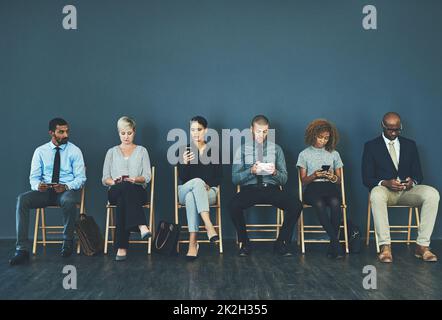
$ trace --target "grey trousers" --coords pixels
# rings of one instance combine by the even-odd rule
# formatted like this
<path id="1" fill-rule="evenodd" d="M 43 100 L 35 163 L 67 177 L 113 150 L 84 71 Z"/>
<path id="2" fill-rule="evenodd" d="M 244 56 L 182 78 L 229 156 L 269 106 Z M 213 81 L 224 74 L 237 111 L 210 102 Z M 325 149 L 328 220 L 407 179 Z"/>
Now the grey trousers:
<path id="1" fill-rule="evenodd" d="M 24 250 L 28 251 L 30 247 L 29 245 L 28 236 L 30 213 L 30 209 L 43 208 L 52 205 L 59 205 L 63 214 L 63 222 L 64 226 L 63 237 L 64 240 L 72 240 L 74 231 L 75 223 L 77 215 L 77 210 L 76 205 L 79 201 L 80 191 L 69 190 L 57 195 L 51 191 L 44 192 L 34 191 L 30 191 L 20 194 L 17 199 L 16 212 L 16 233 L 17 235 L 16 250 Z"/>
<path id="2" fill-rule="evenodd" d="M 379 245 L 391 244 L 387 205 L 401 205 L 421 207 L 420 220 L 420 225 L 418 229 L 418 235 L 416 243 L 422 246 L 429 246 L 431 235 L 433 231 L 438 210 L 439 199 L 440 199 L 439 193 L 435 188 L 425 185 L 418 185 L 407 191 L 394 192 L 383 186 L 377 186 L 373 188 L 370 194 L 370 200 L 375 228 L 378 239 Z"/>

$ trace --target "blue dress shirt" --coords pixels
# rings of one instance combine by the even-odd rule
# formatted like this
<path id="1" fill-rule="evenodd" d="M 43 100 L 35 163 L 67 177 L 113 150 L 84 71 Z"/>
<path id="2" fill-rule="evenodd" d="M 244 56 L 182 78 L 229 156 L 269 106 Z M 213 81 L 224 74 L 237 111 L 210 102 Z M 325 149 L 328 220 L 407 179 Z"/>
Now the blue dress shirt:
<path id="1" fill-rule="evenodd" d="M 76 146 L 70 142 L 67 143 L 60 146 L 60 176 L 59 183 L 64 184 L 71 190 L 79 190 L 84 184 L 86 180 L 84 160 L 81 150 Z M 33 155 L 29 179 L 32 190 L 37 191 L 40 183 L 51 183 L 56 150 L 56 146 L 51 141 L 37 148 Z"/>

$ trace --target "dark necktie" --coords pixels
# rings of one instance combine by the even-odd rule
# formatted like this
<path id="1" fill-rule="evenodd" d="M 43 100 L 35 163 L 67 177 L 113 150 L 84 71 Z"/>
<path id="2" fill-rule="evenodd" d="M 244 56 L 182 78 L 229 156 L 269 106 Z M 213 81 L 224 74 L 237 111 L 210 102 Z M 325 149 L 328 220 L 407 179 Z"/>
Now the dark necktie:
<path id="1" fill-rule="evenodd" d="M 256 145 L 257 151 L 257 160 L 261 162 L 263 162 L 263 144 L 258 144 Z M 257 180 L 258 184 L 263 184 L 263 176 L 261 175 L 257 175 Z"/>
<path id="2" fill-rule="evenodd" d="M 60 171 L 60 147 L 56 147 L 56 151 L 54 159 L 53 171 L 52 176 L 52 183 L 59 183 Z"/>

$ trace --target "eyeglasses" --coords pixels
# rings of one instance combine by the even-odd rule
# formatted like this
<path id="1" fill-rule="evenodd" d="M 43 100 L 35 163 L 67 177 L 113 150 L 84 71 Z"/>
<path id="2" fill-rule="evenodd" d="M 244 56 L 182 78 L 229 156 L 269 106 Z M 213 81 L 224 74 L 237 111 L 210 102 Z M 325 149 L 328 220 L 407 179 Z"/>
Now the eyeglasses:
<path id="1" fill-rule="evenodd" d="M 403 129 L 402 124 L 401 124 L 400 128 L 392 128 L 386 127 L 382 122 L 382 126 L 386 131 L 400 133 L 402 130 Z"/>

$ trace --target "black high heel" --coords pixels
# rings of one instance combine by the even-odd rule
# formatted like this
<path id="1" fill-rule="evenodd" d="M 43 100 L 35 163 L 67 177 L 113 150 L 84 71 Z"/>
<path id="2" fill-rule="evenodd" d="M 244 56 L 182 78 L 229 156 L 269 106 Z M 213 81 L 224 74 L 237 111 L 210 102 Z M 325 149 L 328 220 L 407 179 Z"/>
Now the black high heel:
<path id="1" fill-rule="evenodd" d="M 197 242 L 197 248 L 196 252 L 197 251 L 195 256 L 186 255 L 186 260 L 189 261 L 193 261 L 197 259 L 198 257 L 199 245 Z"/>

